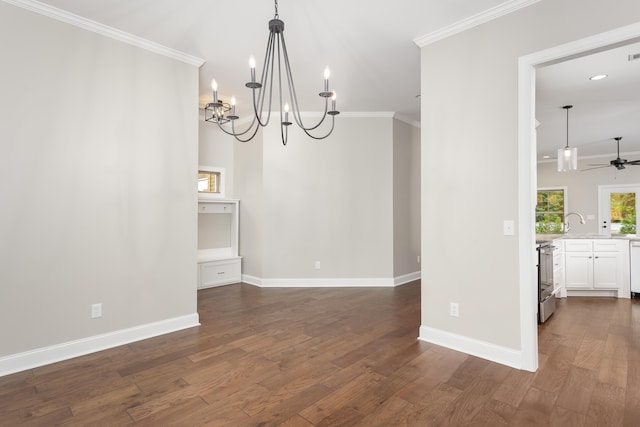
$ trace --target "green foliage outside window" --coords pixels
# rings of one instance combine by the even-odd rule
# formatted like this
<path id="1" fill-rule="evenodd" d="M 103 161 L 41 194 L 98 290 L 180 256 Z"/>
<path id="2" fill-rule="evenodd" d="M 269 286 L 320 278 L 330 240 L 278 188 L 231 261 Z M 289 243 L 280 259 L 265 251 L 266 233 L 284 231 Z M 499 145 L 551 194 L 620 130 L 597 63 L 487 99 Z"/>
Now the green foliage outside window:
<path id="1" fill-rule="evenodd" d="M 619 223 L 620 225 L 619 234 L 636 234 L 636 196 L 634 192 L 630 192 L 628 193 L 611 193 L 610 200 L 610 209 L 611 223 L 614 224 Z"/>
<path id="2" fill-rule="evenodd" d="M 620 234 L 636 234 L 636 217 L 635 212 L 631 215 L 625 216 L 623 220 L 621 222 Z"/>
<path id="3" fill-rule="evenodd" d="M 563 232 L 564 206 L 564 190 L 539 190 L 537 193 L 536 216 L 536 234 L 558 234 Z"/>

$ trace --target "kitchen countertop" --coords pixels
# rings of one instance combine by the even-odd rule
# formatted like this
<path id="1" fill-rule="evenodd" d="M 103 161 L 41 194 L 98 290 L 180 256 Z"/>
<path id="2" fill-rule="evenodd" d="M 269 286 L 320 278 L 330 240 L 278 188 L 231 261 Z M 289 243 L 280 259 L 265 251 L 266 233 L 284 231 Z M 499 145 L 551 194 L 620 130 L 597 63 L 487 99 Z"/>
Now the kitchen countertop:
<path id="1" fill-rule="evenodd" d="M 640 240 L 640 236 L 633 234 L 602 235 L 598 234 L 536 234 L 536 242 L 540 242 L 549 241 L 560 239 L 615 239 L 636 240 Z"/>

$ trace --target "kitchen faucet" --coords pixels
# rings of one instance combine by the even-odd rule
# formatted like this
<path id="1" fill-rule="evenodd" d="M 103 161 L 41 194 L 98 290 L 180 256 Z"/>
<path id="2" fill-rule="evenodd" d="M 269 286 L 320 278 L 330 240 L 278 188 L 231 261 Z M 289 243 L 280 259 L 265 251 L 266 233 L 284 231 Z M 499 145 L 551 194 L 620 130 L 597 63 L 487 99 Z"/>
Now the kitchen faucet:
<path id="1" fill-rule="evenodd" d="M 580 218 L 580 222 L 581 224 L 585 224 L 585 220 L 582 214 L 581 214 L 577 212 L 570 212 L 565 215 L 564 220 L 565 220 L 564 225 L 564 232 L 567 233 L 570 229 L 570 225 L 567 219 L 570 215 L 576 215 Z"/>

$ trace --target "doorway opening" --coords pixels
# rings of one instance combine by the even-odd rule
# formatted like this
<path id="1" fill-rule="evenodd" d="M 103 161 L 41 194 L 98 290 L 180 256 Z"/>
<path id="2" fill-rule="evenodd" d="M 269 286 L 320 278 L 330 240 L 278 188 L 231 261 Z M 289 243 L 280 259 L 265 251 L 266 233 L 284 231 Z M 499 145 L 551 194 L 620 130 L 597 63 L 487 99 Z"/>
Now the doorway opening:
<path id="1" fill-rule="evenodd" d="M 519 244 L 520 321 L 522 369 L 536 372 L 538 365 L 537 303 L 537 275 L 535 267 L 535 214 L 537 187 L 535 117 L 535 75 L 538 68 L 613 48 L 640 40 L 640 22 L 604 33 L 521 57 L 519 61 L 518 96 L 518 164 Z"/>

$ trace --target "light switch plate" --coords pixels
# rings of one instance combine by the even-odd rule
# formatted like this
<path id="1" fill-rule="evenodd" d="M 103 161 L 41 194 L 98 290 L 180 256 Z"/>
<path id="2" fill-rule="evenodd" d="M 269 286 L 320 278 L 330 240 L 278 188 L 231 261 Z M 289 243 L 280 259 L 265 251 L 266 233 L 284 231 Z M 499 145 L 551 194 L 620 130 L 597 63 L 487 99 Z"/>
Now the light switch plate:
<path id="1" fill-rule="evenodd" d="M 503 227 L 504 236 L 505 235 L 515 235 L 515 225 L 513 220 L 504 220 Z"/>

